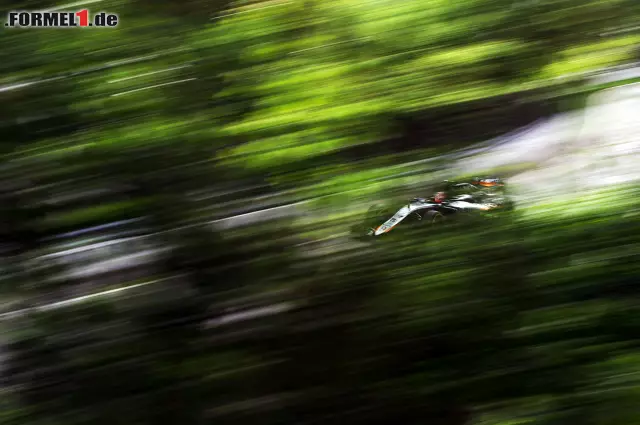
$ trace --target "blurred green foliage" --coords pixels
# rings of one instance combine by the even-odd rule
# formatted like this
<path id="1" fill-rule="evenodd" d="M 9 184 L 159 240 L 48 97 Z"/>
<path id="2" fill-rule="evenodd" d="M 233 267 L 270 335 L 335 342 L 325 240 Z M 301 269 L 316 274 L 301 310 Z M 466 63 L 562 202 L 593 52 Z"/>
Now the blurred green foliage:
<path id="1" fill-rule="evenodd" d="M 320 0 L 254 2 L 106 0 L 85 5 L 121 15 L 117 30 L 0 30 L 0 123 L 3 135 L 0 170 L 0 225 L 3 295 L 23 305 L 45 305 L 94 292 L 151 282 L 117 295 L 4 319 L 0 331 L 0 424 L 416 424 L 628 424 L 638 420 L 638 291 L 640 243 L 638 191 L 635 187 L 541 204 L 490 219 L 461 222 L 437 230 L 425 228 L 372 245 L 321 245 L 358 220 L 368 201 L 406 196 L 403 184 L 425 186 L 446 174 L 446 161 L 413 163 L 501 133 L 538 114 L 536 99 L 565 94 L 580 85 L 556 77 L 636 60 L 638 36 L 615 32 L 615 28 L 637 25 L 640 3 L 634 0 L 494 0 L 373 2 Z M 72 249 L 55 241 L 61 234 L 132 218 L 143 219 L 125 230 L 135 235 L 93 262 L 91 254 L 67 264 L 40 255 Z M 248 208 L 272 207 L 271 201 L 307 200 L 305 215 L 231 229 L 210 220 Z M 150 247 L 163 248 L 153 262 L 111 269 L 116 260 L 140 256 Z M 68 237 L 73 250 L 93 242 L 110 242 L 125 236 L 95 231 L 98 235 Z M 4 9 L 42 9 L 55 6 L 48 1 L 3 3 Z M 495 170 L 508 176 L 531 165 Z M 77 271 L 52 283 L 52 276 Z M 534 112 L 517 109 L 531 102 Z"/>

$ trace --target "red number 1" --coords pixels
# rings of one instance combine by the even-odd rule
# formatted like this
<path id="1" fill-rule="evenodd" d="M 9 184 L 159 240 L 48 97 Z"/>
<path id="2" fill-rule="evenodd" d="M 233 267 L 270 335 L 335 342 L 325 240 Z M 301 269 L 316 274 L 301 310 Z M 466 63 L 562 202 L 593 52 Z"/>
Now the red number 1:
<path id="1" fill-rule="evenodd" d="M 85 27 L 88 26 L 88 11 L 89 10 L 85 9 L 75 13 L 76 16 L 80 18 L 80 25 L 81 27 Z"/>

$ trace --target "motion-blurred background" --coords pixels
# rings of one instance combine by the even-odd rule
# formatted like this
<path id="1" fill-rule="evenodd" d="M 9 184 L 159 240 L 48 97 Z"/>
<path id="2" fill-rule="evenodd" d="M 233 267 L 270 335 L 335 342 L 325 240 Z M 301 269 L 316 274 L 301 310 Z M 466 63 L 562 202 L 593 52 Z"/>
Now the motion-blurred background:
<path id="1" fill-rule="evenodd" d="M 3 11 L 48 9 L 104 11 L 120 15 L 117 29 L 0 29 L 0 249 L 0 425 L 249 424 L 475 425 L 556 424 L 630 425 L 640 422 L 640 203 L 637 183 L 640 176 L 640 75 L 640 2 L 634 0 L 298 0 L 288 1 L 96 0 L 63 4 L 45 1 L 2 2 Z M 512 214 L 390 237 L 373 245 L 354 241 L 348 232 L 373 203 L 383 201 L 399 208 L 409 197 L 427 196 L 442 179 L 463 179 L 477 175 L 503 176 L 518 207 Z"/>

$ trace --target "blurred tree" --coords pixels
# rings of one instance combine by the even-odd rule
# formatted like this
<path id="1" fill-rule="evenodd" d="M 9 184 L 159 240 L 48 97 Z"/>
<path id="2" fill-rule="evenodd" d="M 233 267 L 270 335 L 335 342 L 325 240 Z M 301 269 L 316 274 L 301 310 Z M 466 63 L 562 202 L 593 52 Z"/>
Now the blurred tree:
<path id="1" fill-rule="evenodd" d="M 345 422 L 358 424 L 419 423 L 461 425 L 480 419 L 483 413 L 542 422 L 611 423 L 605 412 L 617 412 L 616 421 L 632 422 L 637 383 L 625 381 L 637 365 L 637 312 L 631 301 L 637 296 L 638 217 L 621 215 L 619 210 L 564 216 L 557 210 L 538 217 L 513 217 L 462 225 L 373 248 L 350 256 L 310 257 L 292 246 L 308 228 L 279 222 L 222 231 L 201 225 L 223 197 L 197 197 L 195 193 L 226 191 L 228 203 L 255 203 L 238 194 L 245 182 L 286 182 L 297 190 L 305 177 L 330 187 L 355 187 L 371 168 L 352 163 L 345 150 L 429 126 L 431 138 L 451 142 L 462 122 L 476 134 L 505 109 L 502 95 L 548 84 L 572 62 L 615 47 L 614 59 L 579 62 L 581 68 L 624 60 L 635 38 L 628 36 L 595 42 L 597 35 L 620 20 L 631 21 L 621 2 L 420 1 L 367 3 L 307 0 L 303 2 L 103 2 L 104 9 L 121 14 L 122 24 L 114 31 L 3 30 L 0 52 L 3 139 L 0 219 L 2 243 L 22 274 L 10 285 L 42 288 L 54 268 L 31 270 L 30 261 L 54 247 L 47 238 L 126 218 L 143 218 L 150 244 L 165 249 L 142 281 L 168 279 L 130 292 L 115 301 L 33 314 L 12 326 L 7 388 L 24 410 L 7 419 L 27 423 L 294 423 Z M 24 8 L 47 7 L 49 3 L 24 3 Z M 132 283 L 115 271 L 119 285 Z M 499 103 L 490 115 L 486 105 Z"/>

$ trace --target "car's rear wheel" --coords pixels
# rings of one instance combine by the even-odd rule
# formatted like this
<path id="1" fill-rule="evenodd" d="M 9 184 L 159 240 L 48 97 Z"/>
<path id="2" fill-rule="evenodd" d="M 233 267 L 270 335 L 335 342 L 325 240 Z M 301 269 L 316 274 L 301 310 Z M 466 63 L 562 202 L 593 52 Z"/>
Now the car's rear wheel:
<path id="1" fill-rule="evenodd" d="M 423 220 L 426 224 L 430 225 L 441 224 L 444 220 L 444 215 L 437 211 L 433 210 L 429 211 L 424 215 Z"/>

